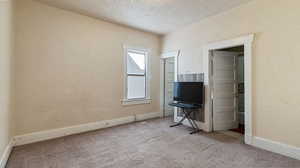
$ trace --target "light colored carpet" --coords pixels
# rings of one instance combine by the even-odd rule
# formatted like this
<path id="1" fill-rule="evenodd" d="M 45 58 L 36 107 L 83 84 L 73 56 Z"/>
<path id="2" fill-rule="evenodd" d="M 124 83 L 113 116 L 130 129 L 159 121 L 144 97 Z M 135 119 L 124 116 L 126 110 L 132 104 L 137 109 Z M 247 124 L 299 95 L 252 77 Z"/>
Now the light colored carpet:
<path id="1" fill-rule="evenodd" d="M 107 129 L 76 135 L 18 147 L 14 149 L 8 163 L 7 168 L 300 168 L 300 161 L 252 147 L 241 143 L 239 139 L 222 133 L 202 133 L 190 135 L 187 127 L 181 126 L 174 128 L 168 128 L 172 121 L 169 119 L 155 119 L 148 121 L 135 123 Z"/>

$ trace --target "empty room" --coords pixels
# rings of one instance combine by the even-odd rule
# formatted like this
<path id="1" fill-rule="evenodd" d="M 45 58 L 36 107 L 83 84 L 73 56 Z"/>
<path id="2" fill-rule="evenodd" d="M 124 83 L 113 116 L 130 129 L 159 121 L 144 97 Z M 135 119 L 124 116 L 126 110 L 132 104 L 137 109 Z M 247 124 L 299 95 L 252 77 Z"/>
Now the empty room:
<path id="1" fill-rule="evenodd" d="M 297 77 L 300 73 L 300 0 L 88 0 L 0 0 L 0 168 L 300 168 L 300 81 Z"/>

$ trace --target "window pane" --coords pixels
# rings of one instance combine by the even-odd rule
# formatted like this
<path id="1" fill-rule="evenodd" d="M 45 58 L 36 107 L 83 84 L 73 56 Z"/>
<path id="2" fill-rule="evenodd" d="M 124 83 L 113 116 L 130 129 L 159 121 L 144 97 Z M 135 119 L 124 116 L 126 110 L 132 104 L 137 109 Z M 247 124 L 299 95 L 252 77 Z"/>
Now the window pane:
<path id="1" fill-rule="evenodd" d="M 129 99 L 140 98 L 144 98 L 146 97 L 145 92 L 145 76 L 128 76 L 128 85 L 127 98 Z"/>
<path id="2" fill-rule="evenodd" d="M 128 52 L 127 65 L 127 73 L 130 74 L 144 74 L 145 72 L 145 54 L 130 52 Z"/>

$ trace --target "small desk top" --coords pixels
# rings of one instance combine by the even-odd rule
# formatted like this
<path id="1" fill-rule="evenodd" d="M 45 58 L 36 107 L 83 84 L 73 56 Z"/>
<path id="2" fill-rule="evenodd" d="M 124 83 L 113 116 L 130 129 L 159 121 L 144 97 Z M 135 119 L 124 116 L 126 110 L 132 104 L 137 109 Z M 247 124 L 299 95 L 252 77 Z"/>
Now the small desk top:
<path id="1" fill-rule="evenodd" d="M 181 108 L 192 109 L 197 109 L 202 108 L 202 105 L 200 104 L 187 103 L 181 102 L 172 102 L 168 104 L 171 106 L 177 107 Z"/>

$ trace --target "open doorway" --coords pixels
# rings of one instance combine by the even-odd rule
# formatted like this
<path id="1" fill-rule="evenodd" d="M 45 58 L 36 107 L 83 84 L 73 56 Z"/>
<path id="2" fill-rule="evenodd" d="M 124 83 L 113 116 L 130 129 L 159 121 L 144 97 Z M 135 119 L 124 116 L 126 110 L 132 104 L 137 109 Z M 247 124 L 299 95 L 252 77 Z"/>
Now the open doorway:
<path id="1" fill-rule="evenodd" d="M 203 47 L 203 70 L 205 75 L 204 78 L 204 83 L 207 87 L 207 102 L 205 114 L 205 123 L 208 133 L 217 129 L 214 124 L 214 120 L 216 124 L 216 119 L 222 120 L 226 117 L 218 117 L 214 116 L 213 105 L 213 99 L 215 98 L 213 94 L 213 89 L 212 82 L 213 80 L 211 74 L 213 72 L 212 65 L 211 57 L 213 53 L 213 51 L 218 50 L 227 49 L 236 47 L 243 46 L 244 50 L 244 90 L 244 118 L 244 134 L 243 139 L 246 144 L 252 144 L 253 135 L 252 130 L 252 70 L 252 49 L 254 38 L 254 33 L 249 35 L 241 36 L 236 38 L 212 43 L 208 44 Z M 237 109 L 235 117 L 231 116 L 232 121 L 231 124 L 237 126 L 239 124 L 237 115 Z M 230 130 L 230 127 L 225 128 L 226 124 L 219 124 L 220 129 L 223 127 L 224 130 Z M 225 118 L 229 121 L 230 118 Z"/>
<path id="2" fill-rule="evenodd" d="M 176 51 L 172 51 L 163 53 L 161 56 L 161 70 L 162 68 L 161 75 L 161 80 L 160 84 L 161 88 L 161 97 L 160 101 L 162 114 L 163 117 L 171 116 L 173 115 L 175 120 L 175 115 L 173 114 L 177 113 L 177 108 L 172 107 L 167 104 L 173 100 L 173 88 L 174 82 L 178 80 L 177 79 L 178 58 L 180 51 L 178 50 Z"/>
<path id="3" fill-rule="evenodd" d="M 238 46 L 234 47 L 226 48 L 221 49 L 211 50 L 210 61 L 211 59 L 211 74 L 210 72 L 211 79 L 210 83 L 211 87 L 211 94 L 213 95 L 212 102 L 213 126 L 213 131 L 225 131 L 229 130 L 236 133 L 243 135 L 245 131 L 244 120 L 244 116 L 245 112 L 244 107 L 245 99 L 244 92 L 244 46 Z"/>
<path id="4" fill-rule="evenodd" d="M 172 101 L 173 99 L 173 90 L 175 78 L 174 68 L 175 66 L 175 61 L 174 57 L 170 57 L 165 59 L 164 60 L 164 101 L 164 117 L 173 115 L 174 113 L 174 107 L 168 105 L 168 103 Z"/>

